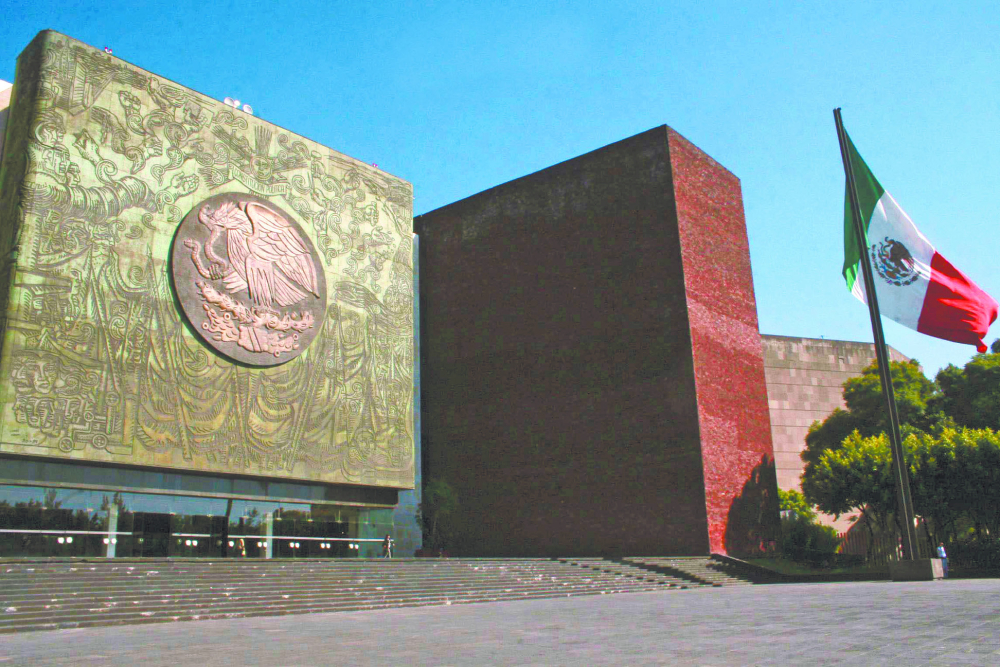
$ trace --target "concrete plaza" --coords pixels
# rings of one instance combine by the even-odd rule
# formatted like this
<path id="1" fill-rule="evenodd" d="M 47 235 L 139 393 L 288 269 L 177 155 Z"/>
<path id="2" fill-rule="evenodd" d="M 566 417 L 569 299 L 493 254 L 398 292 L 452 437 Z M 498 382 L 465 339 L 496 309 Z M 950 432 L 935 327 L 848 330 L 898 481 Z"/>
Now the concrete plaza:
<path id="1" fill-rule="evenodd" d="M 145 667 L 189 665 L 400 665 L 592 665 L 596 664 L 733 665 L 1000 665 L 1000 579 L 906 583 L 884 582 L 753 586 L 340 613 L 157 624 L 0 635 L 0 665 L 141 665 Z"/>

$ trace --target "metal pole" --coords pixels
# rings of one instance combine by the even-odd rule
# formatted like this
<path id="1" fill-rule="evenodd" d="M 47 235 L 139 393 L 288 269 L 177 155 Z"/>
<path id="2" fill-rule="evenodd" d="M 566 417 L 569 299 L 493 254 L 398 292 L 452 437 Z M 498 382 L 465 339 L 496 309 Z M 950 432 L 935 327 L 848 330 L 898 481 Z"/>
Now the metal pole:
<path id="1" fill-rule="evenodd" d="M 917 542 L 909 478 L 901 441 L 899 421 L 891 378 L 888 355 L 881 324 L 881 319 L 868 252 L 864 223 L 861 217 L 860 207 L 853 170 L 851 163 L 847 136 L 842 123 L 841 110 L 837 108 L 834 113 L 850 199 L 855 231 L 861 256 L 860 263 L 865 284 L 866 298 L 869 309 L 875 343 L 876 356 L 883 393 L 886 399 L 890 425 L 889 434 L 897 492 L 897 501 L 902 527 L 902 537 L 906 559 L 917 560 L 916 546 Z"/>

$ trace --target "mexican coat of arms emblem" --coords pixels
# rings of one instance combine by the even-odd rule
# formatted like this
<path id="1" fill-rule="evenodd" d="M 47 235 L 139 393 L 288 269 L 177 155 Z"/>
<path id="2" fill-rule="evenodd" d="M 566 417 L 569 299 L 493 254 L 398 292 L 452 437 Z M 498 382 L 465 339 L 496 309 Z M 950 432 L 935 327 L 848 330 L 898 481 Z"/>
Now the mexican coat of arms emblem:
<path id="1" fill-rule="evenodd" d="M 173 243 L 172 272 L 176 293 L 188 320 L 206 343 L 226 357 L 254 366 L 271 366 L 287 362 L 303 352 L 322 327 L 326 304 L 326 281 L 323 267 L 309 238 L 295 220 L 271 202 L 249 194 L 228 193 L 211 197 L 196 205 L 182 222 Z"/>

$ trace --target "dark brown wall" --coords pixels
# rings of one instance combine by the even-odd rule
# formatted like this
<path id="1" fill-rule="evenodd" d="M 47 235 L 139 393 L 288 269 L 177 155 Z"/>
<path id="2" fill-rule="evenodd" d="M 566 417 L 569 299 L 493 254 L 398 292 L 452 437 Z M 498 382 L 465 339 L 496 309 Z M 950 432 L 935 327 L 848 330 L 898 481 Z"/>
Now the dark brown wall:
<path id="1" fill-rule="evenodd" d="M 422 391 L 425 479 L 444 478 L 456 488 L 461 500 L 461 524 L 451 547 L 455 555 L 704 554 L 709 548 L 701 448 L 690 337 L 668 145 L 668 129 L 663 126 L 415 218 L 415 228 L 421 237 Z"/>

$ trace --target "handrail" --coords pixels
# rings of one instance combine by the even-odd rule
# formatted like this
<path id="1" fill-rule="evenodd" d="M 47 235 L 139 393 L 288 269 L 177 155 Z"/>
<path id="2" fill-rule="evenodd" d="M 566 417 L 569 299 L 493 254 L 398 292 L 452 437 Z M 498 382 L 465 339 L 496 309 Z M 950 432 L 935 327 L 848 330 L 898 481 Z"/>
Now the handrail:
<path id="1" fill-rule="evenodd" d="M 147 534 L 139 531 L 116 531 L 100 530 L 96 531 L 49 529 L 0 529 L 0 533 L 19 534 L 83 535 L 96 535 L 100 536 L 115 535 L 126 535 Z M 306 541 L 304 540 L 325 541 L 370 542 L 382 542 L 384 538 L 358 538 L 330 537 L 259 535 L 228 535 L 226 539 L 261 539 Z M 212 537 L 214 534 L 192 533 L 162 533 L 174 537 Z M 223 537 L 218 532 L 214 536 Z"/>

